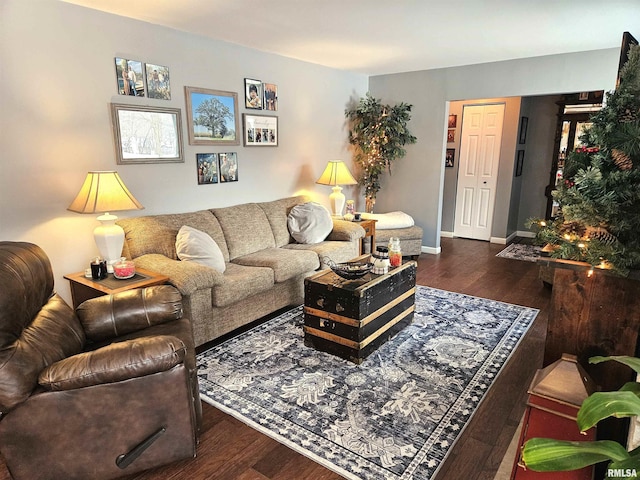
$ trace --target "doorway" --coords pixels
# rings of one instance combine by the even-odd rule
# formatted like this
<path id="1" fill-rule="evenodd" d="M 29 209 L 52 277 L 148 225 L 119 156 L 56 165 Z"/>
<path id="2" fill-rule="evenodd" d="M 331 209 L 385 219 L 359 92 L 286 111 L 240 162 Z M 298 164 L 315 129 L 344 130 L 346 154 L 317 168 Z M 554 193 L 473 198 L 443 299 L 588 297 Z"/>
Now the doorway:
<path id="1" fill-rule="evenodd" d="M 463 109 L 459 164 L 456 195 L 455 210 L 454 236 L 489 241 L 491 237 L 498 174 L 505 105 L 501 104 L 473 105 L 465 105 Z"/>

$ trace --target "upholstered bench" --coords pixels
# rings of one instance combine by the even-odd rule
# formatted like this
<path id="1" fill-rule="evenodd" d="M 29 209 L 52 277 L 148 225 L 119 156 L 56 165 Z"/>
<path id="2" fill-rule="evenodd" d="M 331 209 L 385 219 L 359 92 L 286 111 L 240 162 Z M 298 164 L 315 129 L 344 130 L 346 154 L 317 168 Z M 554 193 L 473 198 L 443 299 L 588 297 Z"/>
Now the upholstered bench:
<path id="1" fill-rule="evenodd" d="M 387 246 L 390 238 L 395 237 L 400 239 L 401 248 L 403 256 L 409 256 L 415 259 L 420 255 L 422 245 L 423 229 L 415 224 L 413 218 L 404 212 L 398 211 L 380 214 L 371 214 L 363 213 L 362 218 L 376 220 L 375 242 L 376 246 Z"/>

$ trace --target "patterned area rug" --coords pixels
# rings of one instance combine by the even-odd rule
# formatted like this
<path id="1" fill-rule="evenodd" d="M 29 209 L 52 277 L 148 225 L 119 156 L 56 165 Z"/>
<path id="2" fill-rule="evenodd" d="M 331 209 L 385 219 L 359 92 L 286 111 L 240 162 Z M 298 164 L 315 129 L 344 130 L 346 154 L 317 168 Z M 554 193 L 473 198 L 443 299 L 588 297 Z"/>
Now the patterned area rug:
<path id="1" fill-rule="evenodd" d="M 428 479 L 433 477 L 496 377 L 537 315 L 539 310 L 418 286 L 416 294 L 416 310 L 413 322 L 371 355 L 359 366 L 331 355 L 316 351 L 303 345 L 303 309 L 298 307 L 198 355 L 200 388 L 204 400 L 349 479 Z"/>
<path id="2" fill-rule="evenodd" d="M 512 243 L 496 255 L 498 257 L 513 259 L 531 262 L 536 262 L 540 255 L 541 247 L 534 245 Z"/>

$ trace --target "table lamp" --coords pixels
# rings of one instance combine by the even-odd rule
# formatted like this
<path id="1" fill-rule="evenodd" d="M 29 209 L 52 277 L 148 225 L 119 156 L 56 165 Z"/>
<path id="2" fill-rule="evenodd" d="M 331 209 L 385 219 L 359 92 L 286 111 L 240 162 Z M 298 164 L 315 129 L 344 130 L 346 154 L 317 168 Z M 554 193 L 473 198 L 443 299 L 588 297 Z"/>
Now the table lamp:
<path id="1" fill-rule="evenodd" d="M 330 160 L 321 176 L 316 182 L 317 184 L 333 186 L 333 191 L 329 196 L 332 215 L 341 217 L 345 203 L 345 198 L 340 185 L 351 185 L 358 184 L 342 160 Z"/>
<path id="2" fill-rule="evenodd" d="M 108 212 L 140 209 L 144 208 L 129 191 L 116 171 L 90 171 L 87 176 L 78 194 L 68 208 L 68 210 L 79 213 L 104 213 L 96 218 L 102 223 L 94 230 L 94 238 L 101 255 L 107 262 L 107 271 L 113 273 L 113 264 L 120 259 L 124 242 L 124 232 L 121 226 L 114 224 L 118 217 Z"/>

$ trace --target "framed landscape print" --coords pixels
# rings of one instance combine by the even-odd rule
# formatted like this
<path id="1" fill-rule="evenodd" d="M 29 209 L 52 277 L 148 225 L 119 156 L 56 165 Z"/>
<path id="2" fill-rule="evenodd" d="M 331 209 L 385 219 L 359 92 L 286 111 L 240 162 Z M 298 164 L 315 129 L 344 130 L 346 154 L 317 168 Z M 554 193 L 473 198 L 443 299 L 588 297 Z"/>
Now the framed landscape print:
<path id="1" fill-rule="evenodd" d="M 150 107 L 133 105 L 111 104 L 111 108 L 117 163 L 122 164 L 157 163 L 173 163 L 184 162 L 182 146 L 182 125 L 180 109 Z"/>
<path id="2" fill-rule="evenodd" d="M 214 184 L 218 183 L 219 176 L 218 173 L 218 154 L 214 153 L 197 153 L 196 157 L 198 185 L 209 184 Z"/>
<path id="3" fill-rule="evenodd" d="M 244 146 L 278 146 L 278 117 L 274 116 L 246 114 L 243 114 L 244 134 Z"/>
<path id="4" fill-rule="evenodd" d="M 237 101 L 237 93 L 192 87 L 186 86 L 185 92 L 189 141 L 190 145 L 240 145 L 238 108 Z"/>
<path id="5" fill-rule="evenodd" d="M 223 183 L 230 182 L 234 182 L 238 181 L 238 167 L 237 152 L 218 153 L 219 160 L 220 182 Z"/>
<path id="6" fill-rule="evenodd" d="M 247 78 L 245 78 L 245 107 L 249 109 L 255 109 L 262 110 L 263 89 L 263 85 L 261 81 Z"/>
<path id="7" fill-rule="evenodd" d="M 277 111 L 278 96 L 277 95 L 277 85 L 269 83 L 263 83 L 264 91 L 264 109 L 271 111 Z"/>
<path id="8" fill-rule="evenodd" d="M 146 63 L 145 68 L 147 87 L 147 93 L 149 98 L 168 100 L 171 100 L 171 92 L 169 78 L 169 71 L 168 67 Z"/>
<path id="9" fill-rule="evenodd" d="M 118 94 L 123 95 L 145 97 L 143 66 L 140 61 L 132 60 L 116 57 L 115 59 L 117 86 L 118 84 Z"/>

